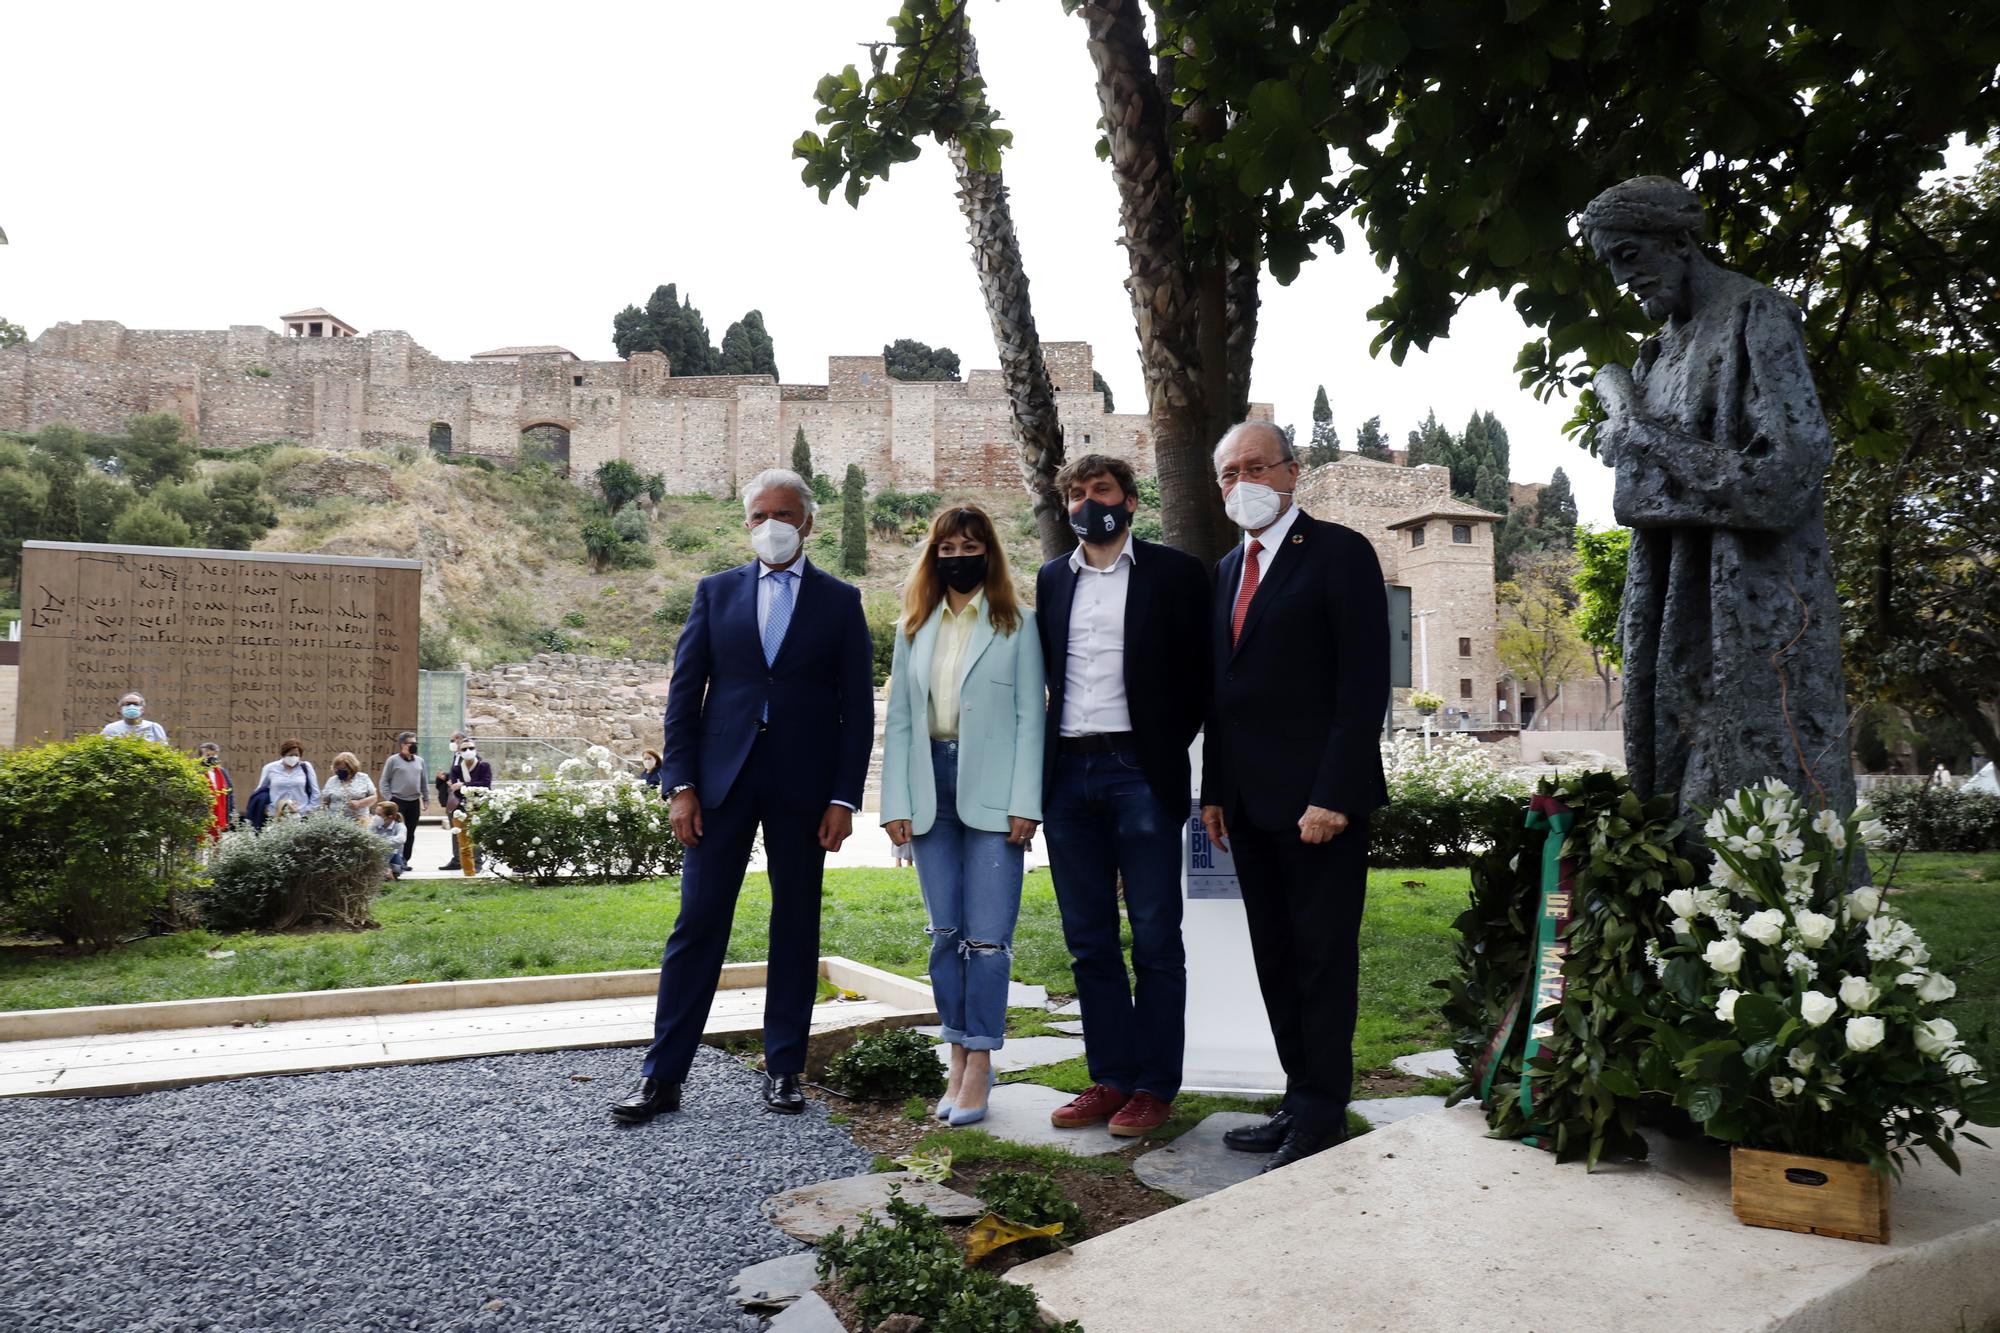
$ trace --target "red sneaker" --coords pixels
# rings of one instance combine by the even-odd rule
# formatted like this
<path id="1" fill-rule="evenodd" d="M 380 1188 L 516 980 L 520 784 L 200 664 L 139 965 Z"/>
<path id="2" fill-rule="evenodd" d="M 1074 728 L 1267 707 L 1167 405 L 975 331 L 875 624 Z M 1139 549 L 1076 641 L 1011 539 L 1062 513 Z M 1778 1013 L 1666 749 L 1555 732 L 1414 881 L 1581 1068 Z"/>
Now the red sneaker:
<path id="1" fill-rule="evenodd" d="M 1103 1085 L 1093 1085 L 1085 1092 L 1051 1113 L 1051 1124 L 1059 1128 L 1077 1128 L 1098 1124 L 1110 1119 L 1132 1100 L 1132 1095 Z"/>
<path id="2" fill-rule="evenodd" d="M 1122 1137 L 1140 1137 L 1163 1125 L 1172 1115 L 1172 1105 L 1142 1091 L 1133 1095 L 1125 1105 L 1111 1118 L 1108 1129 L 1111 1134 Z"/>

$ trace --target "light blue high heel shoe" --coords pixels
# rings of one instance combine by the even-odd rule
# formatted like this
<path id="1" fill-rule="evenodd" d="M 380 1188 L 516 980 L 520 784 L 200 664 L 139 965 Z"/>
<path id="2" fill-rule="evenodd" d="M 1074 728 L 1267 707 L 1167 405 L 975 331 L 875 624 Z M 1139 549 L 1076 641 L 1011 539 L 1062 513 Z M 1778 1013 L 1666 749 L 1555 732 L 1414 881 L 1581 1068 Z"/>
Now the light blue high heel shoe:
<path id="1" fill-rule="evenodd" d="M 977 1108 L 962 1108 L 954 1107 L 948 1114 L 948 1123 L 953 1127 L 961 1127 L 979 1122 L 986 1117 L 988 1107 L 983 1105 Z M 997 1072 L 989 1069 L 988 1093 L 989 1101 L 993 1089 L 997 1084 Z"/>

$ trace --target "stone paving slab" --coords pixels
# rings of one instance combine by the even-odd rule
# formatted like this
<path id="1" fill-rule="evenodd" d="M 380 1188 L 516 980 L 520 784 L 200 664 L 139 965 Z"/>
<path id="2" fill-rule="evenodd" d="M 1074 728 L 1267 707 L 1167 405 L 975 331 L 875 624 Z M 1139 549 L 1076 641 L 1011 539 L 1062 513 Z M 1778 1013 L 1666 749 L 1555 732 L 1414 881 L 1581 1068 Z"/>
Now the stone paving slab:
<path id="1" fill-rule="evenodd" d="M 907 1171 L 862 1175 L 823 1182 L 773 1196 L 762 1205 L 765 1214 L 777 1227 L 800 1241 L 816 1242 L 843 1225 L 852 1231 L 866 1213 L 884 1216 L 892 1188 L 900 1186 L 900 1197 L 945 1220 L 971 1220 L 985 1213 L 985 1205 L 956 1191 L 921 1180 Z"/>
<path id="2" fill-rule="evenodd" d="M 815 1292 L 808 1292 L 805 1296 L 772 1319 L 768 1326 L 769 1333 L 846 1333 L 846 1329 L 831 1306 Z"/>
<path id="3" fill-rule="evenodd" d="M 1444 1097 L 1412 1095 L 1403 1097 L 1358 1099 L 1350 1102 L 1349 1109 L 1368 1121 L 1376 1129 L 1411 1117 L 1446 1110 L 1446 1102 Z"/>
<path id="4" fill-rule="evenodd" d="M 1113 1136 L 1104 1126 L 1078 1129 L 1059 1129 L 1050 1123 L 1050 1112 L 1072 1100 L 1074 1095 L 1033 1083 L 1004 1083 L 994 1088 L 989 1098 L 987 1118 L 970 1126 L 1005 1140 L 1023 1144 L 1058 1148 L 1075 1156 L 1095 1156 L 1109 1154 L 1134 1141 Z"/>
<path id="5" fill-rule="evenodd" d="M 1340 1329 L 1345 1333 L 1447 1333 L 1527 1325 L 1508 1312 L 1531 1310 L 1534 1333 L 1873 1333 L 1948 1333 L 1994 1327 L 2000 1308 L 2000 1151 L 1965 1146 L 1962 1176 L 1927 1158 L 1894 1186 L 1892 1241 L 1879 1246 L 1741 1225 L 1732 1217 L 1727 1153 L 1714 1147 L 1649 1136 L 1650 1159 L 1587 1171 L 1527 1145 L 1489 1139 L 1477 1109 L 1461 1106 L 1440 1114 L 1414 1116 L 1289 1167 L 1079 1243 L 1071 1250 L 1012 1269 L 1007 1279 L 1032 1284 L 1045 1311 L 1100 1333 L 1152 1333 L 1166 1329 Z M 1564 1272 L 1588 1275 L 1588 1299 L 1549 1301 L 1547 1266 L 1523 1257 L 1559 1254 Z"/>
<path id="6" fill-rule="evenodd" d="M 1010 1039 L 998 1050 L 992 1053 L 993 1068 L 1002 1075 L 1060 1062 L 1085 1054 L 1085 1047 L 1080 1038 L 1037 1036 Z M 950 1046 L 941 1043 L 935 1049 L 941 1062 L 949 1066 Z"/>
<path id="7" fill-rule="evenodd" d="M 1393 1067 L 1404 1074 L 1420 1078 L 1448 1077 L 1457 1078 L 1461 1072 L 1458 1059 L 1454 1051 L 1446 1049 L 1424 1052 L 1396 1057 L 1392 1062 Z"/>
<path id="8" fill-rule="evenodd" d="M 1084 1031 L 1084 1024 L 1079 1020 L 1067 1020 L 1049 1023 L 1051 1027 L 1057 1031 L 1076 1036 L 1082 1036 Z"/>
<path id="9" fill-rule="evenodd" d="M 1010 980 L 1007 1002 L 1007 1008 L 1046 1008 L 1048 1001 L 1048 992 L 1045 986 L 1028 984 Z"/>
<path id="10" fill-rule="evenodd" d="M 1082 1011 L 1080 1001 L 1074 999 L 1060 1005 L 1049 1005 L 1051 1015 L 1081 1017 Z"/>
<path id="11" fill-rule="evenodd" d="M 1257 1113 L 1217 1112 L 1207 1117 L 1181 1137 L 1138 1157 L 1133 1165 L 1134 1174 L 1145 1184 L 1190 1201 L 1243 1182 L 1259 1174 L 1269 1155 L 1236 1151 L 1225 1146 L 1222 1135 L 1229 1129 L 1262 1124 L 1269 1118 Z"/>
<path id="12" fill-rule="evenodd" d="M 777 1309 L 792 1305 L 810 1292 L 817 1283 L 817 1256 L 812 1250 L 768 1260 L 745 1268 L 731 1280 L 729 1296 L 744 1308 Z"/>

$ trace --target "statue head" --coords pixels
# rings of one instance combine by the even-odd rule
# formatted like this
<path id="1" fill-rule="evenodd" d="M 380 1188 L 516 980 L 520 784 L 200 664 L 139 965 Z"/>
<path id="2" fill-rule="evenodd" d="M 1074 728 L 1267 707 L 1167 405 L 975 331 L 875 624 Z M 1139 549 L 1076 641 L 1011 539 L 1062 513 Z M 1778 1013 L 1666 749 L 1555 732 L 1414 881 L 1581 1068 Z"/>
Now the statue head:
<path id="1" fill-rule="evenodd" d="M 1701 260 L 1700 241 L 1705 216 L 1699 199 L 1681 183 L 1659 175 L 1632 178 L 1601 193 L 1586 207 L 1579 220 L 1582 234 L 1617 282 L 1639 300 L 1648 317 L 1658 322 L 1691 312 L 1691 272 Z"/>

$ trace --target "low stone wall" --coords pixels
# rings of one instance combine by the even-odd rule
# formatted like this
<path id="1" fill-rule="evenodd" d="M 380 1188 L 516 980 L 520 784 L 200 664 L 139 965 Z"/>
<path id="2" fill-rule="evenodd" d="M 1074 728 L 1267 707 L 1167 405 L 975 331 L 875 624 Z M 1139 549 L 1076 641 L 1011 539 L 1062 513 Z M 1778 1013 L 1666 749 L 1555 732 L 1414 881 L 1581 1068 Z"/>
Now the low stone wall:
<path id="1" fill-rule="evenodd" d="M 658 749 L 663 721 L 669 664 L 628 658 L 611 659 L 575 654 L 542 653 L 525 663 L 512 663 L 469 673 L 467 680 L 467 728 L 474 735 L 559 738 L 574 737 L 609 748 L 622 757 L 636 759 L 645 748 Z"/>

